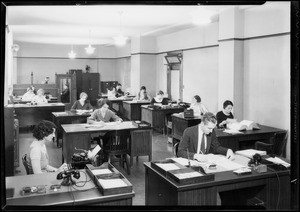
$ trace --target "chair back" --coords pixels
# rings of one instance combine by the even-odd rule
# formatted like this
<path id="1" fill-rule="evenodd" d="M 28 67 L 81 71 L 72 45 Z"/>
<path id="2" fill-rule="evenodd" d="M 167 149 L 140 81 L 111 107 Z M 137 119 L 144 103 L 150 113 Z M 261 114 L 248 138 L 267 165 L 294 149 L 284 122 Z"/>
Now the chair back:
<path id="1" fill-rule="evenodd" d="M 107 133 L 103 136 L 104 146 L 104 150 L 105 152 L 115 154 L 115 155 L 127 153 L 129 152 L 129 147 L 130 131 L 126 130 L 119 130 L 115 131 L 112 131 Z"/>
<path id="2" fill-rule="evenodd" d="M 33 172 L 29 156 L 28 157 L 26 153 L 25 155 L 22 156 L 22 161 L 24 166 L 26 170 L 27 175 L 33 174 Z"/>
<path id="3" fill-rule="evenodd" d="M 179 144 L 181 142 L 178 142 L 174 144 L 173 149 L 173 153 L 176 158 L 177 156 Z"/>
<path id="4" fill-rule="evenodd" d="M 273 151 L 275 155 L 281 156 L 285 156 L 285 150 L 287 142 L 288 135 L 287 131 L 281 131 L 283 132 L 279 132 L 275 133 L 275 139 L 273 145 L 274 143 L 273 149 L 274 147 Z"/>

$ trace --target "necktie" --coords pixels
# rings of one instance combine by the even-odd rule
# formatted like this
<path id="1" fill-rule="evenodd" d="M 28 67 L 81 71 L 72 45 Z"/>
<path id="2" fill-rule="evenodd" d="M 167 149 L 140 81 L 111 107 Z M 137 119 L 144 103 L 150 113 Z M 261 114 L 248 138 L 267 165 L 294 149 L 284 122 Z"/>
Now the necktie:
<path id="1" fill-rule="evenodd" d="M 205 143 L 204 136 L 205 136 L 203 132 L 201 141 L 201 145 L 200 149 L 203 154 L 205 154 Z"/>

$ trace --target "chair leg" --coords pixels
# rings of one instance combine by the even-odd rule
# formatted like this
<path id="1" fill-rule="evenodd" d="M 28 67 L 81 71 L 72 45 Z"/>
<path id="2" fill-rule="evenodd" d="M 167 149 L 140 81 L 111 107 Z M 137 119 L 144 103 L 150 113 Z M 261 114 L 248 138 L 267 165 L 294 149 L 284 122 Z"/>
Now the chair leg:
<path id="1" fill-rule="evenodd" d="M 126 166 L 127 170 L 127 174 L 130 175 L 130 165 L 126 154 L 124 155 L 125 157 Z"/>

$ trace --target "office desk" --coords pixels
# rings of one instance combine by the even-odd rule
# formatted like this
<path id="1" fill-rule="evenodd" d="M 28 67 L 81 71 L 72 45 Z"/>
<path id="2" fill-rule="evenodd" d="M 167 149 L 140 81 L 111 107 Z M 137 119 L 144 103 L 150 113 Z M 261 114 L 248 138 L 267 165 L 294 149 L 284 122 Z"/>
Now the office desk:
<path id="1" fill-rule="evenodd" d="M 171 115 L 172 119 L 172 135 L 173 145 L 181 140 L 184 130 L 189 127 L 194 126 L 200 123 L 201 121 L 200 115 L 198 118 L 197 116 L 193 118 L 184 118 L 183 112 L 178 114 L 173 114 Z"/>
<path id="2" fill-rule="evenodd" d="M 130 162 L 132 167 L 133 157 L 138 156 L 148 156 L 150 162 L 152 159 L 152 127 L 143 128 L 139 128 L 133 125 L 131 121 L 124 121 L 126 122 L 119 123 L 113 122 L 105 123 L 105 126 L 99 127 L 91 127 L 91 125 L 85 124 L 62 124 L 63 132 L 63 157 L 66 163 L 70 163 L 72 155 L 75 153 L 75 147 L 78 148 L 87 150 L 90 149 L 90 140 L 92 134 L 117 130 L 130 130 L 131 136 L 129 147 Z"/>
<path id="3" fill-rule="evenodd" d="M 230 148 L 234 151 L 239 150 L 253 148 L 256 141 L 261 141 L 269 144 L 274 137 L 274 133 L 284 131 L 284 130 L 267 126 L 263 125 L 259 125 L 260 129 L 256 130 L 248 130 L 242 131 L 241 130 L 242 134 L 237 134 L 233 135 L 223 132 L 224 130 L 220 129 L 216 129 L 216 135 L 221 145 Z"/>
<path id="4" fill-rule="evenodd" d="M 86 123 L 87 121 L 87 117 L 88 117 L 92 114 L 88 112 L 88 113 L 79 114 L 74 111 L 65 111 L 63 112 L 52 112 L 53 120 L 53 121 L 57 127 L 57 132 L 56 130 L 57 137 L 56 135 L 57 141 L 57 146 L 59 146 L 59 140 L 63 138 L 63 130 L 61 126 L 63 124 L 69 124 L 82 123 Z"/>
<path id="5" fill-rule="evenodd" d="M 109 97 L 108 99 L 111 103 L 111 107 L 115 110 L 117 111 L 117 115 L 121 117 L 122 119 L 124 118 L 124 114 L 123 101 L 131 101 L 134 99 L 130 97 L 126 98 L 124 97 L 120 97 L 118 98 L 110 99 Z"/>
<path id="6" fill-rule="evenodd" d="M 145 201 L 146 205 L 186 205 L 209 206 L 213 206 L 217 205 L 217 193 L 220 194 L 222 205 L 231 206 L 232 209 L 235 206 L 241 206 L 246 205 L 248 200 L 257 197 L 265 203 L 266 210 L 276 209 L 278 200 L 279 200 L 278 209 L 290 209 L 290 170 L 272 172 L 274 171 L 269 170 L 265 173 L 260 173 L 252 172 L 252 174 L 239 176 L 230 171 L 215 173 L 215 179 L 211 181 L 199 183 L 195 183 L 186 185 L 180 185 L 174 181 L 172 181 L 151 167 L 150 162 L 144 163 L 145 169 Z"/>
<path id="7" fill-rule="evenodd" d="M 142 105 L 141 107 L 141 111 L 142 115 L 141 120 L 151 124 L 152 127 L 158 129 L 161 133 L 161 130 L 164 134 L 166 125 L 165 121 L 167 116 L 172 114 L 175 113 L 179 113 L 184 111 L 184 108 L 180 107 L 169 107 L 165 109 L 160 109 L 148 108 L 148 105 Z"/>
<path id="8" fill-rule="evenodd" d="M 124 118 L 128 120 L 141 120 L 141 105 L 149 105 L 150 103 L 150 101 L 138 101 L 132 100 L 134 101 L 123 101 L 124 114 Z"/>
<path id="9" fill-rule="evenodd" d="M 73 205 L 132 205 L 132 199 L 135 194 L 134 192 L 103 196 L 98 187 L 94 187 L 96 186 L 92 180 L 86 183 L 84 187 L 77 187 L 73 185 L 73 187 L 66 186 L 62 186 L 60 190 L 55 192 L 49 189 L 51 185 L 56 184 L 60 184 L 63 180 L 57 180 L 56 177 L 59 172 L 51 172 L 47 173 L 32 175 L 25 175 L 9 177 L 6 177 L 6 188 L 13 188 L 15 189 L 13 198 L 6 198 L 6 207 L 20 205 L 24 206 L 35 205 L 35 206 L 66 205 L 72 206 Z M 21 189 L 26 186 L 37 186 L 39 185 L 46 185 L 46 193 L 42 194 L 32 194 L 24 196 L 20 194 Z M 75 181 L 86 181 L 86 176 L 83 172 L 87 172 L 84 170 L 80 170 L 80 177 L 78 180 L 73 178 Z M 87 173 L 87 180 L 90 180 L 90 177 Z M 80 183 L 77 185 L 82 185 L 85 183 Z M 72 190 L 72 193 L 69 191 Z M 73 189 L 76 188 L 77 190 Z"/>
<path id="10" fill-rule="evenodd" d="M 22 104 L 16 104 L 12 105 L 12 104 L 5 106 L 14 108 L 17 120 L 18 118 L 19 120 L 19 125 L 20 127 L 24 127 L 32 125 L 36 125 L 38 123 L 43 120 L 47 120 L 52 121 L 52 112 L 60 112 L 65 110 L 65 105 L 62 103 L 49 103 L 45 104 L 36 105 Z"/>

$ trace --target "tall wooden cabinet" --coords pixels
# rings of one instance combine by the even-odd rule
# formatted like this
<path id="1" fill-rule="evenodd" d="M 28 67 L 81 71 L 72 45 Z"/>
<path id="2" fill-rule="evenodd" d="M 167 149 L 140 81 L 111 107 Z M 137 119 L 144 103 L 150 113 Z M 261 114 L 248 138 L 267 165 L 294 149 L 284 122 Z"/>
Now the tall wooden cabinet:
<path id="1" fill-rule="evenodd" d="M 82 91 L 88 94 L 88 98 L 93 106 L 96 107 L 97 105 L 97 99 L 100 97 L 98 96 L 101 92 L 100 87 L 100 74 L 98 73 L 82 73 Z"/>
<path id="2" fill-rule="evenodd" d="M 5 125 L 4 123 L 5 143 L 5 153 L 4 151 L 5 157 L 5 176 L 14 176 L 14 172 L 15 160 L 18 160 L 19 150 L 18 146 L 15 145 L 19 145 L 17 138 L 17 133 L 16 135 L 15 127 L 14 108 L 12 107 L 4 107 L 4 119 Z"/>

